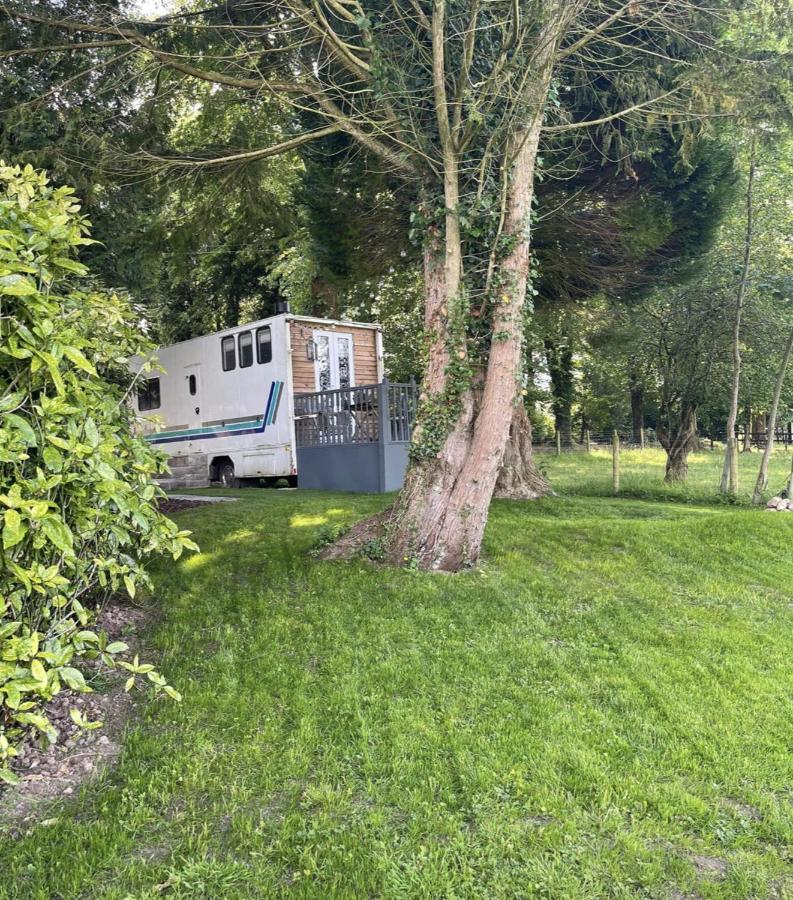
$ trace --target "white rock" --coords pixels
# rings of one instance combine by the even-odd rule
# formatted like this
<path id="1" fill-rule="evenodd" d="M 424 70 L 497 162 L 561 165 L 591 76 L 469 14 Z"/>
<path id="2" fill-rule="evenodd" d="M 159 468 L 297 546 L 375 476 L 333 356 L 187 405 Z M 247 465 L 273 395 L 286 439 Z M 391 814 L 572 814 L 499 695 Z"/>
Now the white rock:
<path id="1" fill-rule="evenodd" d="M 777 503 L 782 499 L 778 496 L 774 496 L 767 503 L 767 508 L 776 508 Z"/>
<path id="2" fill-rule="evenodd" d="M 782 499 L 776 504 L 776 509 L 779 511 L 786 510 L 789 505 L 789 501 L 786 499 Z"/>

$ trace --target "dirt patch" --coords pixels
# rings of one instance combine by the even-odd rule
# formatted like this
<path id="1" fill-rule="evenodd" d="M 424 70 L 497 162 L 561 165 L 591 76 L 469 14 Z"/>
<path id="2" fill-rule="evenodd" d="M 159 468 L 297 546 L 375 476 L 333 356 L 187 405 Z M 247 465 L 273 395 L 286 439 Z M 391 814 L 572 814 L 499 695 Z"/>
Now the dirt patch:
<path id="1" fill-rule="evenodd" d="M 696 870 L 698 875 L 719 881 L 723 880 L 728 876 L 729 866 L 727 861 L 721 858 L 702 855 L 691 854 L 689 858 Z"/>
<path id="2" fill-rule="evenodd" d="M 556 821 L 553 816 L 545 815 L 531 815 L 524 818 L 525 823 L 533 827 L 539 828 L 548 826 Z"/>
<path id="3" fill-rule="evenodd" d="M 210 505 L 207 501 L 201 500 L 193 500 L 170 498 L 162 498 L 158 504 L 159 511 L 168 516 L 191 508 Z"/>
<path id="4" fill-rule="evenodd" d="M 0 833 L 20 834 L 36 822 L 51 801 L 70 797 L 85 783 L 114 763 L 121 751 L 120 736 L 132 707 L 131 697 L 123 691 L 125 672 L 103 669 L 100 678 L 95 679 L 94 693 L 80 694 L 64 689 L 46 705 L 45 711 L 58 736 L 55 744 L 41 749 L 32 736 L 20 749 L 20 754 L 12 761 L 12 768 L 22 779 L 18 785 L 0 790 Z M 121 603 L 109 603 L 99 617 L 99 627 L 113 639 L 123 639 L 132 646 L 131 638 L 148 616 L 144 610 Z M 79 710 L 87 721 L 102 721 L 102 729 L 82 730 L 71 720 L 70 712 L 74 708 Z M 92 681 L 90 668 L 84 667 L 87 681 Z"/>
<path id="5" fill-rule="evenodd" d="M 753 806 L 733 798 L 725 798 L 722 802 L 724 806 L 737 814 L 741 817 L 753 821 L 758 821 L 762 819 L 762 814 L 760 810 Z"/>

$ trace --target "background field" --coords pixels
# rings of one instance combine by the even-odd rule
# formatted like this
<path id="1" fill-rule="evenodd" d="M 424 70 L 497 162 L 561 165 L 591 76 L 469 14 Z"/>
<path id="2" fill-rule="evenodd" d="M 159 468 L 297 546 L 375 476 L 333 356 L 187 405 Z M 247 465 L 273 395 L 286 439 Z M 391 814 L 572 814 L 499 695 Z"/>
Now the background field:
<path id="1" fill-rule="evenodd" d="M 386 570 L 367 562 L 322 564 L 307 554 L 325 530 L 383 507 L 388 498 L 254 490 L 234 492 L 241 500 L 180 512 L 179 521 L 196 532 L 202 554 L 155 568 L 154 621 L 144 648 L 185 696 L 182 705 L 141 701 L 118 767 L 94 790 L 55 807 L 47 821 L 14 840 L 0 838 L 0 866 L 14 898 L 270 897 L 411 898 L 792 897 L 793 761 L 790 751 L 793 663 L 793 517 L 718 503 L 709 488 L 720 461 L 704 453 L 693 460 L 690 488 L 665 488 L 660 455 L 624 453 L 626 489 L 669 502 L 610 497 L 608 455 L 543 457 L 560 496 L 531 504 L 500 502 L 493 506 L 483 565 L 458 577 Z M 780 453 L 772 480 L 783 480 L 789 461 Z M 741 463 L 747 489 L 759 457 Z"/>
<path id="2" fill-rule="evenodd" d="M 622 496 L 641 499 L 670 500 L 679 502 L 716 503 L 725 501 L 717 492 L 723 461 L 723 452 L 718 449 L 691 454 L 689 458 L 689 475 L 683 484 L 667 485 L 663 482 L 666 455 L 661 449 L 648 448 L 642 451 L 621 449 L 620 456 Z M 536 454 L 540 466 L 550 474 L 554 488 L 560 493 L 579 496 L 612 496 L 612 455 L 609 447 L 595 450 L 588 454 L 582 451 L 563 452 L 558 458 L 552 450 Z M 750 453 L 739 453 L 739 492 L 736 498 L 739 504 L 748 504 L 753 491 L 762 454 L 756 450 Z M 790 473 L 793 453 L 780 450 L 773 453 L 769 470 L 769 488 L 766 497 L 786 486 Z"/>

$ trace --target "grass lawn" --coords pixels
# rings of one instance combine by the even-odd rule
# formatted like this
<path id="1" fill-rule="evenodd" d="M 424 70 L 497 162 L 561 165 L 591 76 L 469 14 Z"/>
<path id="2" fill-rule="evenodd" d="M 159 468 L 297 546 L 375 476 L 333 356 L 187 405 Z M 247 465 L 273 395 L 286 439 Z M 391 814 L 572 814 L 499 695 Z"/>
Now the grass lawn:
<path id="1" fill-rule="evenodd" d="M 155 571 L 158 620 L 146 638 L 146 652 L 185 696 L 182 704 L 141 702 L 116 771 L 47 815 L 56 820 L 14 841 L 0 838 L 0 891 L 8 898 L 410 898 L 793 897 L 793 515 L 696 502 L 716 464 L 707 454 L 693 462 L 691 494 L 657 486 L 652 453 L 641 463 L 626 453 L 625 487 L 670 501 L 603 497 L 608 457 L 546 459 L 560 495 L 534 504 L 494 503 L 482 567 L 455 577 L 378 569 L 367 562 L 323 564 L 306 555 L 327 523 L 348 523 L 388 502 L 383 498 L 303 492 L 239 491 L 240 501 L 184 511 L 178 521 L 194 530 L 203 552 L 177 564 L 160 563 Z M 789 464 L 781 454 L 771 481 L 782 480 Z M 754 453 L 743 475 L 747 488 L 760 457 Z"/>

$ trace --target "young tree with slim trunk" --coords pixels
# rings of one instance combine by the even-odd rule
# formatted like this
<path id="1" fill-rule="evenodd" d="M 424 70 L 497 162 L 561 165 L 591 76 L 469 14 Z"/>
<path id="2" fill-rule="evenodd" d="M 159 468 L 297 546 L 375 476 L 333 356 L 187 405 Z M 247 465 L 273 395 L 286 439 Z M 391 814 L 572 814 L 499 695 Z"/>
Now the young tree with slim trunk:
<path id="1" fill-rule="evenodd" d="M 768 470 L 774 444 L 777 418 L 780 400 L 790 359 L 793 352 L 793 330 L 791 330 L 787 340 L 774 389 L 771 406 L 769 413 L 767 438 L 752 498 L 754 504 L 762 503 L 763 493 L 768 485 Z"/>
<path id="2" fill-rule="evenodd" d="M 724 464 L 720 484 L 720 492 L 736 495 L 738 488 L 737 444 L 736 426 L 738 414 L 741 373 L 741 328 L 745 302 L 749 285 L 754 233 L 754 193 L 757 159 L 757 138 L 754 131 L 750 135 L 749 148 L 748 171 L 745 195 L 745 223 L 740 274 L 736 294 L 732 334 L 732 379 L 726 431 L 726 448 Z"/>
<path id="3" fill-rule="evenodd" d="M 346 546 L 381 532 L 387 556 L 396 563 L 411 560 L 422 568 L 455 570 L 476 559 L 514 416 L 519 415 L 523 332 L 527 313 L 532 205 L 540 139 L 556 140 L 577 130 L 622 127 L 622 146 L 631 146 L 630 120 L 646 110 L 664 114 L 666 123 L 691 120 L 693 106 L 676 61 L 682 53 L 690 64 L 712 20 L 689 0 L 488 0 L 410 0 L 404 3 L 357 0 L 241 0 L 223 6 L 180 12 L 144 26 L 109 15 L 101 3 L 85 21 L 44 17 L 20 4 L 4 9 L 49 36 L 58 32 L 79 52 L 111 54 L 135 50 L 163 71 L 214 83 L 218 90 L 241 92 L 250 102 L 271 93 L 287 98 L 296 112 L 296 132 L 271 145 L 209 158 L 205 152 L 177 161 L 149 151 L 138 156 L 142 171 L 236 165 L 288 151 L 341 131 L 350 136 L 375 164 L 415 184 L 420 201 L 415 224 L 423 239 L 425 324 L 427 363 L 408 474 L 402 492 L 386 515 L 358 526 Z M 580 122 L 571 121 L 560 98 L 560 86 L 600 104 Z M 200 28 L 201 47 L 195 48 L 195 29 Z"/>

